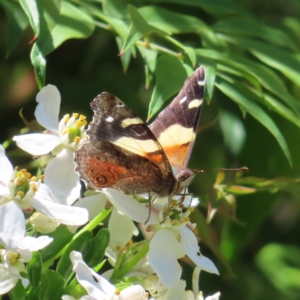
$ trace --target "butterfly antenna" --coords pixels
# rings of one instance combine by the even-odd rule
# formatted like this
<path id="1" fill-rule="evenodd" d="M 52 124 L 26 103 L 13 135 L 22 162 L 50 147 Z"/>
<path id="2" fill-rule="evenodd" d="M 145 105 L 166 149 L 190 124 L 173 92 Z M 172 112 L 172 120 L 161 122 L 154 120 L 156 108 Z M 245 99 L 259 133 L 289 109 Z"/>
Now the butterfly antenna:
<path id="1" fill-rule="evenodd" d="M 249 170 L 248 167 L 242 167 L 240 168 L 211 168 L 207 169 L 206 170 L 210 170 L 225 171 L 231 171 L 238 172 L 242 171 L 243 172 L 247 172 Z M 192 169 L 193 172 L 200 173 L 204 173 L 205 169 Z"/>

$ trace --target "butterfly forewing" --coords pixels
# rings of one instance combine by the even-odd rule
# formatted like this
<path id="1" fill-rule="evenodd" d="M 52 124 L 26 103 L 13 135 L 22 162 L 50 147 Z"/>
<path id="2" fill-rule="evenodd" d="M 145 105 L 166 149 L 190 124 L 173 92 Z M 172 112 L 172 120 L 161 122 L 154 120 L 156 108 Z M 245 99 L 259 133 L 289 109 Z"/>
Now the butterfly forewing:
<path id="1" fill-rule="evenodd" d="M 186 167 L 188 163 L 195 139 L 197 131 L 204 96 L 205 76 L 204 68 L 201 66 L 186 80 L 183 87 L 177 96 L 170 105 L 165 108 L 157 117 L 153 123 L 149 127 L 158 140 L 164 151 L 172 167 Z"/>

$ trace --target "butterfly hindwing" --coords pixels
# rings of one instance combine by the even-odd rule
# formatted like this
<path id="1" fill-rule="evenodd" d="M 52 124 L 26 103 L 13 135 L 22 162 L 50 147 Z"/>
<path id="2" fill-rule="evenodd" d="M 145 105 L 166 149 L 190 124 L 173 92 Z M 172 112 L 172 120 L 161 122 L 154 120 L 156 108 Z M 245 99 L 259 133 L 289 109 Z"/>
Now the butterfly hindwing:
<path id="1" fill-rule="evenodd" d="M 91 106 L 94 111 L 93 119 L 86 132 L 90 139 L 85 143 L 75 152 L 76 170 L 85 182 L 88 188 L 98 190 L 105 187 L 111 187 L 119 189 L 128 194 L 133 194 L 149 192 L 151 191 L 160 195 L 169 195 L 172 191 L 175 180 L 169 163 L 159 143 L 154 135 L 143 121 L 135 115 L 129 107 L 114 95 L 104 92 L 99 95 L 92 101 Z"/>

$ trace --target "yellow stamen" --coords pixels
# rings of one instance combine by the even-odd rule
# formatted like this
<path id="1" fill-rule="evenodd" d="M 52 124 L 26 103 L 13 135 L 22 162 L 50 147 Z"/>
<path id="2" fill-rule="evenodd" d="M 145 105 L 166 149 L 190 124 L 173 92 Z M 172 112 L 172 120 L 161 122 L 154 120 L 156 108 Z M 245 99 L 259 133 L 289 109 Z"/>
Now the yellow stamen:
<path id="1" fill-rule="evenodd" d="M 74 113 L 71 115 L 75 118 L 78 118 L 79 114 L 78 113 Z"/>
<path id="2" fill-rule="evenodd" d="M 115 295 L 120 295 L 120 291 L 119 290 L 115 290 Z"/>
<path id="3" fill-rule="evenodd" d="M 69 114 L 66 114 L 63 118 L 65 123 L 67 123 L 68 122 L 70 118 Z"/>
<path id="4" fill-rule="evenodd" d="M 18 191 L 17 194 L 19 196 L 22 198 L 24 196 L 24 192 L 22 191 Z"/>
<path id="5" fill-rule="evenodd" d="M 190 218 L 189 217 L 185 217 L 183 220 L 183 222 L 189 222 L 190 220 Z"/>
<path id="6" fill-rule="evenodd" d="M 27 171 L 27 169 L 23 169 L 19 172 L 26 173 Z"/>
<path id="7" fill-rule="evenodd" d="M 16 175 L 17 178 L 19 179 L 23 177 L 23 174 L 20 172 L 19 171 Z"/>
<path id="8" fill-rule="evenodd" d="M 33 192 L 37 192 L 38 188 L 37 190 L 36 183 L 31 183 L 30 186 L 33 191 Z"/>
<path id="9" fill-rule="evenodd" d="M 188 211 L 189 209 L 189 212 L 193 212 L 194 210 L 194 208 L 193 207 L 189 207 Z"/>
<path id="10" fill-rule="evenodd" d="M 120 250 L 122 248 L 118 245 L 115 247 L 116 251 Z"/>
<path id="11" fill-rule="evenodd" d="M 17 166 L 13 168 L 15 169 L 13 170 L 18 170 L 18 166 Z"/>
<path id="12" fill-rule="evenodd" d="M 74 138 L 74 142 L 77 143 L 79 143 L 81 139 L 80 140 L 80 136 L 79 138 L 78 136 Z"/>
<path id="13" fill-rule="evenodd" d="M 18 186 L 22 185 L 24 181 L 22 180 L 17 180 L 17 184 Z"/>
<path id="14" fill-rule="evenodd" d="M 87 118 L 83 115 L 80 115 L 79 118 L 81 120 L 85 120 Z"/>
<path id="15" fill-rule="evenodd" d="M 27 172 L 25 174 L 24 172 L 24 177 L 28 179 L 32 178 L 31 177 L 31 173 Z"/>
<path id="16" fill-rule="evenodd" d="M 40 178 L 42 180 L 44 180 L 45 176 L 46 175 L 41 175 Z"/>
<path id="17" fill-rule="evenodd" d="M 33 182 L 34 182 L 38 179 L 37 178 L 36 176 L 32 176 L 30 180 Z"/>
<path id="18" fill-rule="evenodd" d="M 82 120 L 81 122 L 83 126 L 86 126 L 87 125 L 87 121 L 86 120 Z"/>
<path id="19" fill-rule="evenodd" d="M 79 128 L 82 126 L 82 122 L 80 120 L 76 120 L 75 125 L 78 129 Z"/>

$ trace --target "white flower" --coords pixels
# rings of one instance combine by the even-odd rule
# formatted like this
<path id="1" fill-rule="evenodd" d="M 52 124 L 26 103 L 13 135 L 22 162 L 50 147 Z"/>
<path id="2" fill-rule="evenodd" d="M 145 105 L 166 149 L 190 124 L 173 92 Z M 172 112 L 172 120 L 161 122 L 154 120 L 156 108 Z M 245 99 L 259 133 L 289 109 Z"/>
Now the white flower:
<path id="1" fill-rule="evenodd" d="M 46 166 L 45 173 L 45 182 L 51 189 L 59 202 L 70 205 L 79 197 L 81 187 L 78 176 L 74 170 L 73 152 L 77 149 L 80 144 L 86 140 L 85 129 L 86 121 L 84 116 L 75 114 L 71 117 L 67 114 L 59 123 L 59 111 L 61 99 L 58 89 L 52 85 L 47 85 L 38 93 L 36 99 L 38 103 L 35 112 L 36 119 L 46 129 L 45 133 L 35 133 L 16 136 L 13 139 L 19 147 L 33 155 L 43 155 L 52 152 L 56 157 Z"/>
<path id="2" fill-rule="evenodd" d="M 75 271 L 78 282 L 85 288 L 88 294 L 91 298 L 89 299 L 106 300 L 144 300 L 148 299 L 148 293 L 139 285 L 134 285 L 126 288 L 121 291 L 119 291 L 103 277 L 99 275 L 86 265 L 83 260 L 81 253 L 74 251 L 70 252 L 70 256 L 73 266 L 73 270 Z"/>
<path id="3" fill-rule="evenodd" d="M 179 283 L 181 276 L 182 270 L 177 260 L 186 255 L 199 267 L 207 272 L 219 274 L 217 269 L 211 260 L 201 254 L 199 248 L 197 239 L 191 229 L 193 226 L 189 221 L 188 216 L 191 210 L 187 209 L 180 211 L 181 207 L 177 202 L 168 209 L 169 203 L 166 207 L 159 204 L 153 204 L 149 213 L 149 208 L 139 202 L 131 197 L 124 194 L 114 189 L 107 188 L 103 190 L 112 204 L 116 207 L 123 213 L 132 219 L 143 224 L 148 218 L 148 224 L 150 228 L 156 230 L 150 242 L 148 257 L 149 262 L 165 287 L 171 288 Z"/>
<path id="4" fill-rule="evenodd" d="M 0 218 L 1 222 L 0 229 L 0 243 L 5 248 L 0 250 L 0 253 L 2 264 L 0 264 L 0 295 L 9 292 L 15 285 L 20 278 L 24 287 L 26 287 L 29 283 L 28 279 L 21 276 L 19 272 L 27 272 L 23 263 L 29 262 L 33 252 L 41 249 L 48 245 L 53 239 L 46 236 L 42 236 L 37 238 L 25 236 L 25 224 L 24 215 L 15 202 L 9 202 L 0 206 Z"/>
<path id="5" fill-rule="evenodd" d="M 65 225 L 84 225 L 88 220 L 88 213 L 86 209 L 65 205 L 58 203 L 48 186 L 42 183 L 40 178 L 38 181 L 35 177 L 31 177 L 31 174 L 24 169 L 19 171 L 13 168 L 6 156 L 2 145 L 0 145 L 0 206 L 8 202 L 13 201 L 17 203 L 20 211 L 23 209 L 30 213 L 33 209 Z"/>

